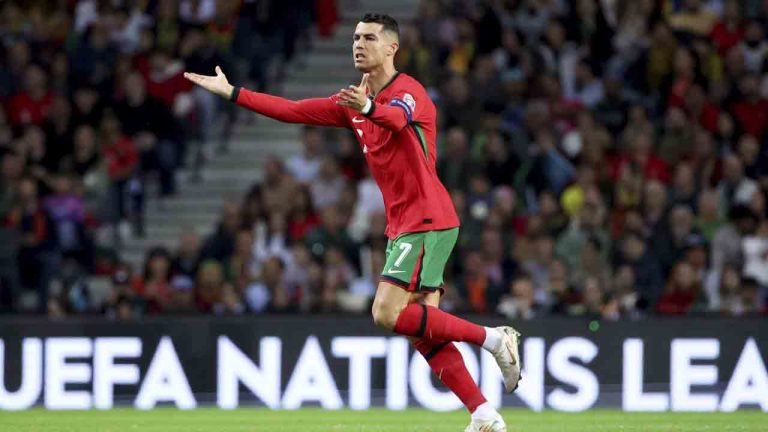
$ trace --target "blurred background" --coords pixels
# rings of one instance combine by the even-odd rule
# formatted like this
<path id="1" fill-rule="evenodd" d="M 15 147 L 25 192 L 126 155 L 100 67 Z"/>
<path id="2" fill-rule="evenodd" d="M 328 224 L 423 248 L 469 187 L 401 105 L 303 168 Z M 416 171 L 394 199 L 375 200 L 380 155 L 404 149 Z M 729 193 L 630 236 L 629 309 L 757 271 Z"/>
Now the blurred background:
<path id="1" fill-rule="evenodd" d="M 396 68 L 415 77 L 428 89 L 439 109 L 438 173 L 451 194 L 462 221 L 461 236 L 446 275 L 445 309 L 522 320 L 538 317 L 577 316 L 608 320 L 629 320 L 656 315 L 729 316 L 765 315 L 768 311 L 768 140 L 768 48 L 764 0 L 442 0 L 357 1 L 353 0 L 107 0 L 7 1 L 0 2 L 0 310 L 6 314 L 103 315 L 118 321 L 165 314 L 247 315 L 269 313 L 307 314 L 328 313 L 368 314 L 385 250 L 383 202 L 351 131 L 285 125 L 253 114 L 195 88 L 181 77 L 184 70 L 211 75 L 219 64 L 233 83 L 294 99 L 326 96 L 359 79 L 349 56 L 354 23 L 372 7 L 400 20 L 401 41 Z"/>

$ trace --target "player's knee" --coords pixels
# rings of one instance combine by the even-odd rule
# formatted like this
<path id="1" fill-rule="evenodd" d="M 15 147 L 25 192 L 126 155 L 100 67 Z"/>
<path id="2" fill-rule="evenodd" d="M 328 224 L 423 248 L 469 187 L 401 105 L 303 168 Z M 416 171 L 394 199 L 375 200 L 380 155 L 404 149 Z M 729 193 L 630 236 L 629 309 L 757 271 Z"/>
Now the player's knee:
<path id="1" fill-rule="evenodd" d="M 397 319 L 398 311 L 397 309 L 383 303 L 374 301 L 372 309 L 372 314 L 375 325 L 391 330 L 394 329 Z"/>

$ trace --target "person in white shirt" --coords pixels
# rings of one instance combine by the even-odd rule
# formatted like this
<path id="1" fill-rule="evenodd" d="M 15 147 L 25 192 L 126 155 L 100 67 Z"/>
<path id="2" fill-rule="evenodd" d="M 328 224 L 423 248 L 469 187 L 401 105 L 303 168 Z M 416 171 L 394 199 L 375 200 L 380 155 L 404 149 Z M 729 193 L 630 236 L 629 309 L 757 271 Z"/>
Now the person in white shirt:
<path id="1" fill-rule="evenodd" d="M 306 126 L 303 130 L 302 140 L 303 150 L 302 154 L 297 154 L 289 158 L 286 164 L 287 171 L 300 183 L 310 183 L 317 178 L 322 163 L 323 155 L 323 133 L 319 128 L 311 126 Z"/>

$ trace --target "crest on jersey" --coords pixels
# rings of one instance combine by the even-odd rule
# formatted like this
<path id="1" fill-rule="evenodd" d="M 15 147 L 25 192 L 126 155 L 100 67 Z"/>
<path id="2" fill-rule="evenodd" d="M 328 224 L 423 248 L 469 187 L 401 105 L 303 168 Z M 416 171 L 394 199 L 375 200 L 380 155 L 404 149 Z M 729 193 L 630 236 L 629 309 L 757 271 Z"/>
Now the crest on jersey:
<path id="1" fill-rule="evenodd" d="M 412 112 L 415 110 L 416 103 L 412 95 L 408 93 L 405 93 L 403 97 L 403 101 L 408 105 Z"/>

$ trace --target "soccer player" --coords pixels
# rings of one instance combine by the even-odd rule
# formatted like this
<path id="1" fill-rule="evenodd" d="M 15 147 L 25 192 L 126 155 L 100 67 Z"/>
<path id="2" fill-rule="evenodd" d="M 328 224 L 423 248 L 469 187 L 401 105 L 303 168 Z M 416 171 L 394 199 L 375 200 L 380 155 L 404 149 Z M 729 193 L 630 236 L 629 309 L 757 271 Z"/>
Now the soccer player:
<path id="1" fill-rule="evenodd" d="M 186 73 L 185 77 L 194 83 L 241 106 L 279 121 L 348 128 L 354 131 L 372 174 L 383 194 L 386 209 L 388 242 L 385 265 L 376 292 L 372 312 L 376 324 L 408 337 L 443 383 L 460 398 L 471 414 L 471 422 L 466 431 L 500 432 L 507 430 L 503 419 L 485 399 L 465 367 L 462 357 L 453 342 L 463 341 L 480 346 L 493 354 L 501 370 L 506 391 L 514 392 L 522 374 L 518 350 L 519 334 L 510 327 L 489 328 L 472 323 L 440 310 L 438 306 L 442 290 L 444 268 L 458 236 L 459 220 L 449 195 L 436 174 L 436 108 L 422 85 L 413 78 L 394 69 L 394 58 L 399 46 L 398 23 L 388 15 L 368 14 L 357 24 L 353 38 L 353 59 L 355 68 L 363 74 L 359 86 L 352 85 L 329 97 L 295 101 L 251 91 L 231 85 L 220 68 L 216 66 L 215 77 Z"/>

